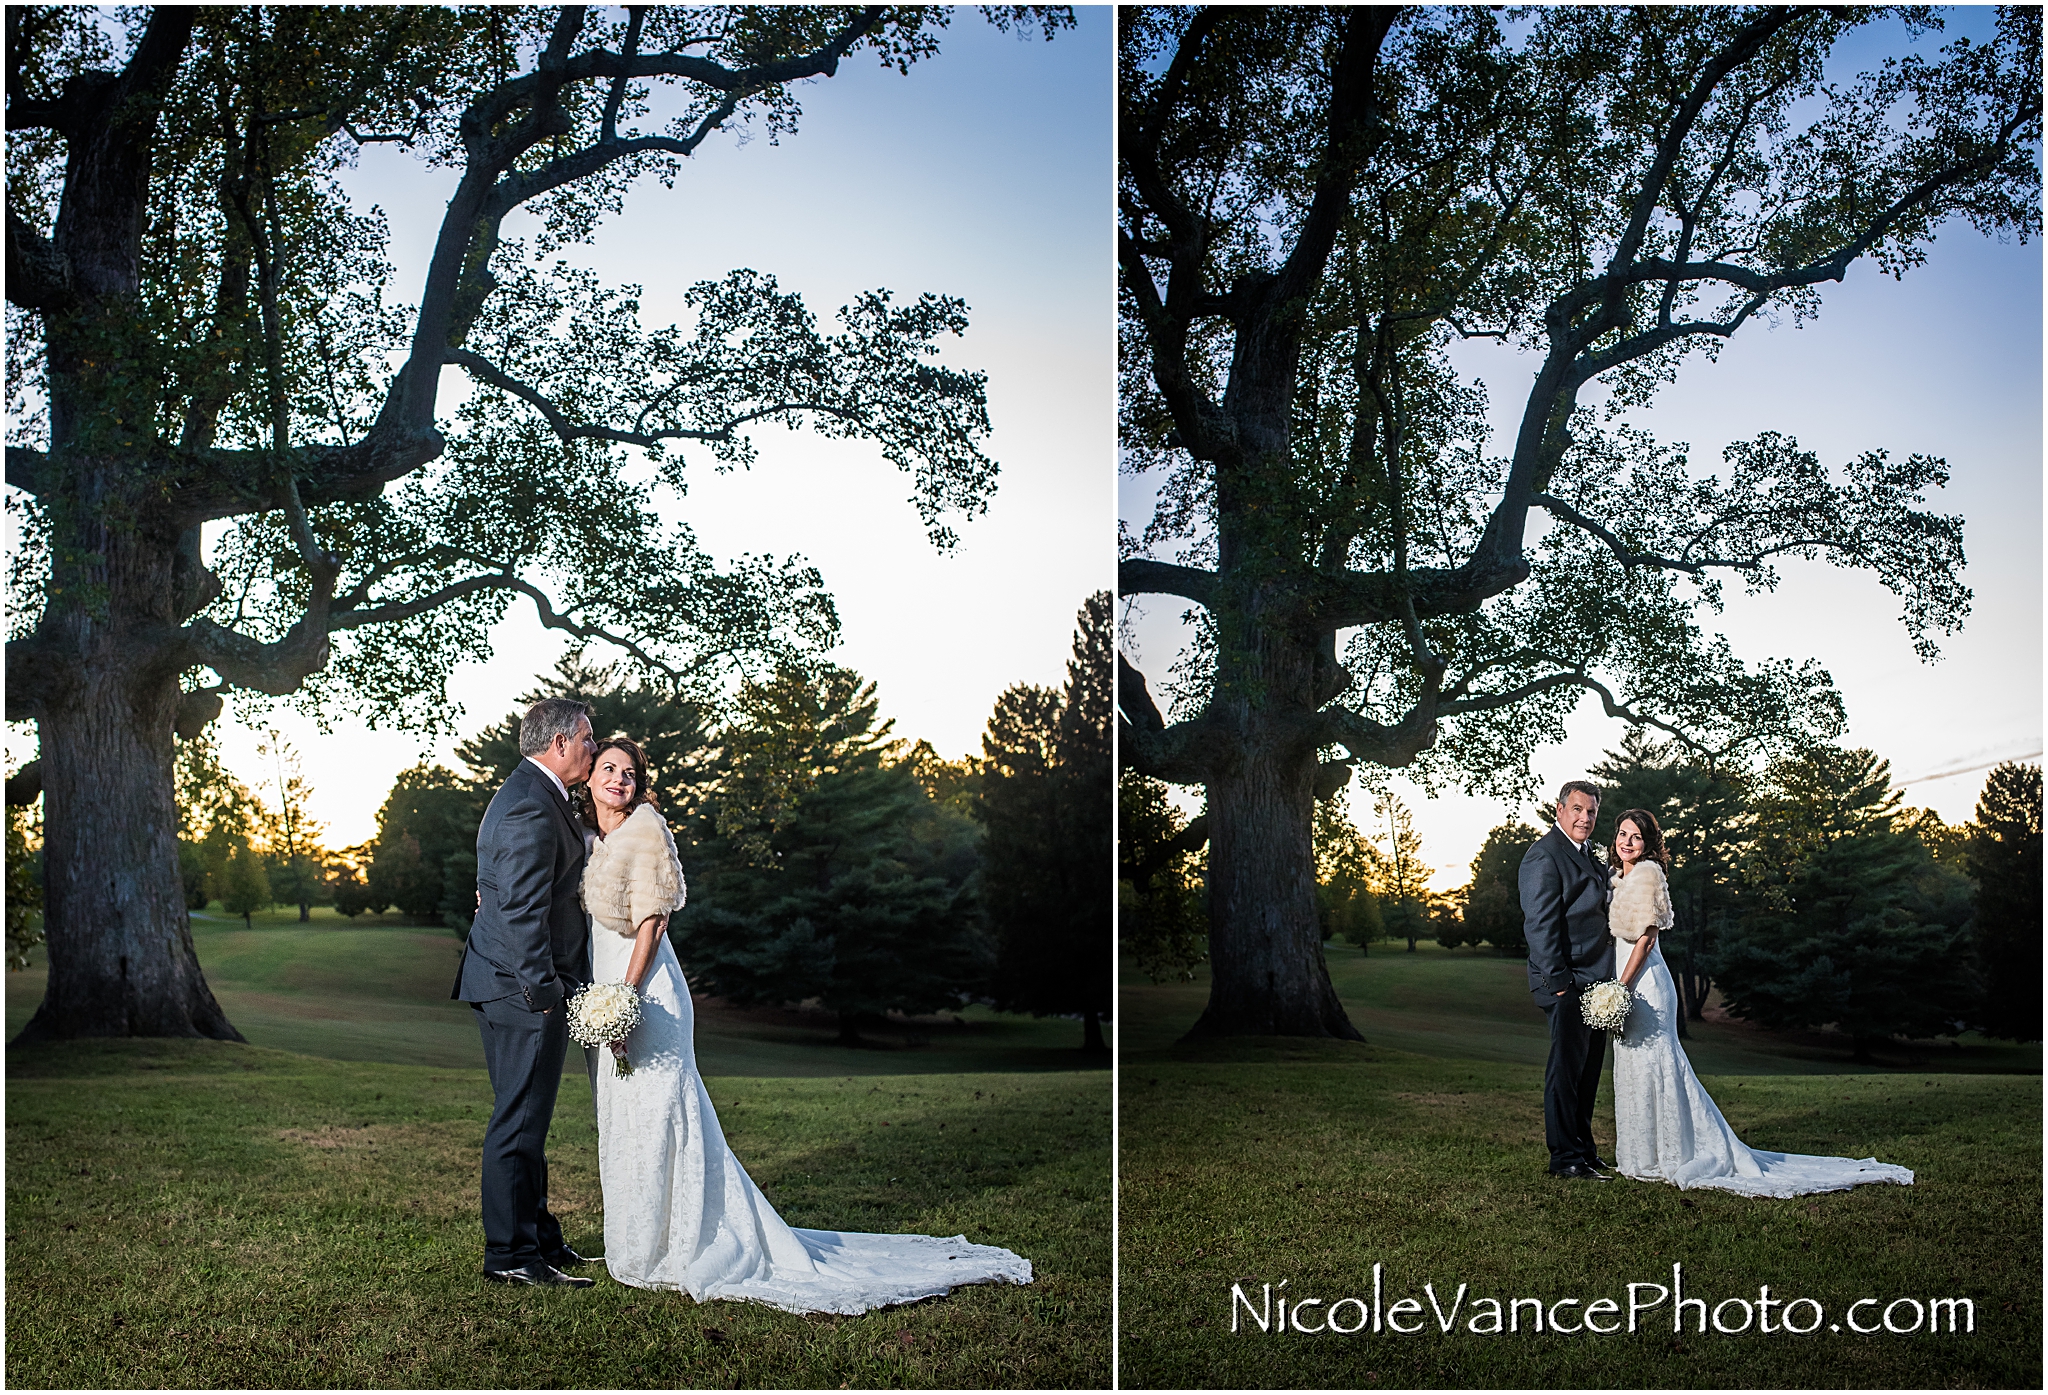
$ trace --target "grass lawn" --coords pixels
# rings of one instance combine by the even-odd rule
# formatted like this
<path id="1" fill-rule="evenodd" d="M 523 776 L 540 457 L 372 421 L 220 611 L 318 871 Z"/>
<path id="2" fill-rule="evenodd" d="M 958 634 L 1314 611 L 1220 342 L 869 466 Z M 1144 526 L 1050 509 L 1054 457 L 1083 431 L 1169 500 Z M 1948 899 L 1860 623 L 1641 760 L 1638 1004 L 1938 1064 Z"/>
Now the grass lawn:
<path id="1" fill-rule="evenodd" d="M 1878 1157 L 1914 1168 L 1917 1182 L 1775 1202 L 1627 1182 L 1569 1183 L 1545 1177 L 1540 1075 L 1547 1038 L 1517 963 L 1470 952 L 1331 949 L 1332 976 L 1367 1044 L 1262 1039 L 1183 1047 L 1175 1042 L 1200 1010 L 1207 984 L 1153 986 L 1127 972 L 1123 992 L 1120 1161 L 1121 1381 L 1131 1387 L 2038 1387 L 2042 1373 L 2040 1050 L 1974 1042 L 1918 1046 L 1887 1066 L 1858 1066 L 1826 1035 L 1779 1039 L 1735 1023 L 1696 1024 L 1688 1049 L 1724 1112 L 1748 1143 L 1783 1151 Z M 1493 1335 L 1482 1299 L 1615 1300 L 1626 1311 L 1629 1283 L 1670 1285 L 1673 1263 L 1682 1264 L 1687 1297 L 1815 1299 L 1827 1318 L 1812 1335 L 1714 1332 L 1674 1334 L 1669 1303 L 1644 1312 L 1637 1332 L 1600 1336 L 1534 1330 L 1532 1307 L 1514 1309 L 1519 1330 Z M 1382 1265 L 1383 1312 L 1404 1297 L 1420 1305 L 1420 1332 L 1344 1335 L 1262 1332 L 1231 1294 L 1237 1284 L 1263 1309 L 1266 1283 L 1291 1303 L 1320 1298 L 1302 1322 L 1312 1328 L 1336 1300 L 1373 1297 L 1373 1264 Z M 1902 1335 L 1829 1330 L 1866 1296 L 1881 1300 L 1855 1316 L 1870 1327 L 1893 1299 L 1972 1299 L 1975 1332 Z M 1448 1335 L 1430 1309 L 1425 1282 L 1448 1311 L 1462 1282 L 1468 1296 Z M 1603 1098 L 1594 1129 L 1604 1145 L 1613 1139 L 1611 1099 Z"/>
<path id="2" fill-rule="evenodd" d="M 621 1287 L 593 1266 L 596 1288 L 567 1294 L 482 1285 L 476 1166 L 491 1099 L 467 1007 L 443 1004 L 456 942 L 443 932 L 370 920 L 256 923 L 196 922 L 195 943 L 223 1005 L 252 1042 L 88 1042 L 7 1052 L 6 1383 L 19 1387 L 222 1386 L 313 1387 L 1104 1386 L 1110 1377 L 1109 1072 L 1077 1068 L 1079 1024 L 969 1013 L 964 1024 L 918 1022 L 876 1050 L 838 1048 L 823 1027 L 793 1014 L 738 1014 L 700 1003 L 700 1058 L 726 1133 L 751 1174 L 792 1225 L 956 1235 L 1013 1248 L 1035 1263 L 1031 1287 L 982 1287 L 857 1318 L 812 1317 Z M 602 1248 L 594 1120 L 580 1060 L 566 1077 L 549 1147 L 552 1201 L 574 1245 Z M 40 999 L 40 970 L 8 974 L 10 1036 Z"/>
<path id="3" fill-rule="evenodd" d="M 215 904 L 192 918 L 195 946 L 210 986 L 228 1017 L 252 1044 L 339 1059 L 483 1069 L 482 1049 L 471 1008 L 448 998 L 462 942 L 455 930 L 413 924 L 396 915 L 343 918 L 327 907 L 314 907 L 310 923 L 299 923 L 295 907 L 253 915 L 253 929 Z M 836 1019 L 828 1014 L 741 1009 L 701 997 L 696 1003 L 698 1060 L 705 1076 L 814 1076 L 1102 1069 L 1081 1052 L 1081 1022 L 1000 1014 L 979 1007 L 880 1029 L 865 1048 L 838 1046 Z M 6 1035 L 11 1041 L 42 1001 L 46 976 L 39 950 L 30 969 L 6 974 Z M 564 1069 L 579 1076 L 585 1067 L 573 1057 Z"/>

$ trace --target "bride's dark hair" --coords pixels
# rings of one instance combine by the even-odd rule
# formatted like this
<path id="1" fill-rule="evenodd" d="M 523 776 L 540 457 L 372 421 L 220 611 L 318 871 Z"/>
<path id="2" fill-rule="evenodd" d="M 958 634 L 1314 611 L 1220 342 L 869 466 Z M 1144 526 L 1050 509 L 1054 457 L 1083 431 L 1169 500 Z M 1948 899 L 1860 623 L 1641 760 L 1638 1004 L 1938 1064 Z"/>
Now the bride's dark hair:
<path id="1" fill-rule="evenodd" d="M 1617 841 L 1621 822 L 1635 823 L 1643 840 L 1643 860 L 1653 860 L 1668 872 L 1670 859 L 1663 835 L 1655 817 L 1649 810 L 1637 808 L 1625 810 L 1616 818 L 1615 833 Z M 1614 867 L 1621 868 L 1622 860 L 1617 849 L 1611 849 Z"/>
<path id="2" fill-rule="evenodd" d="M 644 751 L 637 743 L 623 736 L 615 736 L 600 743 L 592 761 L 593 778 L 597 761 L 608 750 L 616 749 L 626 756 L 635 773 L 635 797 L 627 813 L 643 804 L 659 808 L 659 803 L 651 789 Z M 572 802 L 582 822 L 593 830 L 597 828 L 594 799 L 586 782 L 572 791 Z"/>

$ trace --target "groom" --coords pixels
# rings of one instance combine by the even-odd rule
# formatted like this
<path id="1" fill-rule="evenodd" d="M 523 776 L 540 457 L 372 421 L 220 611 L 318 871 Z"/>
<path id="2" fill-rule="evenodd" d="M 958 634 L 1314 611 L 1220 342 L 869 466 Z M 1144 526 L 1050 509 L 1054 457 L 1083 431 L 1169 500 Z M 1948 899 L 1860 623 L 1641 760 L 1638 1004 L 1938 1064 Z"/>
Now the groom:
<path id="1" fill-rule="evenodd" d="M 586 852 L 582 832 L 571 811 L 566 787 L 589 777 L 596 749 L 587 705 L 558 697 L 534 704 L 518 731 L 522 760 L 489 803 L 477 842 L 478 904 L 451 996 L 471 1003 L 478 1022 L 495 1099 L 482 1154 L 482 1214 L 486 1243 L 483 1277 L 489 1282 L 586 1288 L 594 1281 L 560 1272 L 561 1267 L 591 1262 L 568 1247 L 546 1204 L 547 1168 L 543 1150 L 559 1088 L 567 1046 L 566 999 L 590 977 L 587 934 L 578 892 Z"/>
<path id="2" fill-rule="evenodd" d="M 1605 1181 L 1590 1126 L 1606 1046 L 1602 1034 L 1584 1023 L 1578 997 L 1585 987 L 1614 977 L 1614 953 L 1608 927 L 1609 880 L 1606 871 L 1593 859 L 1590 842 L 1599 809 L 1600 789 L 1587 781 L 1570 781 L 1560 790 L 1554 827 L 1530 847 L 1521 864 L 1518 883 L 1528 949 L 1528 977 L 1532 997 L 1549 1018 L 1550 1046 L 1544 1082 L 1544 1113 L 1552 1176 Z"/>

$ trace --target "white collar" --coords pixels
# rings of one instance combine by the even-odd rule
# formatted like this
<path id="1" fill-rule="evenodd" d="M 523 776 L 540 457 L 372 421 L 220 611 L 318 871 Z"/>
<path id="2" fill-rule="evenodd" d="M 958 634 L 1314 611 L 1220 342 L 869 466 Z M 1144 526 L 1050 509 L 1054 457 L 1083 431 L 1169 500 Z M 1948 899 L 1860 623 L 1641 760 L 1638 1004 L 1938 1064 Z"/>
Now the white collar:
<path id="1" fill-rule="evenodd" d="M 569 798 L 565 784 L 555 773 L 532 756 L 525 756 L 525 760 L 533 765 L 544 774 L 560 793 L 566 804 Z"/>

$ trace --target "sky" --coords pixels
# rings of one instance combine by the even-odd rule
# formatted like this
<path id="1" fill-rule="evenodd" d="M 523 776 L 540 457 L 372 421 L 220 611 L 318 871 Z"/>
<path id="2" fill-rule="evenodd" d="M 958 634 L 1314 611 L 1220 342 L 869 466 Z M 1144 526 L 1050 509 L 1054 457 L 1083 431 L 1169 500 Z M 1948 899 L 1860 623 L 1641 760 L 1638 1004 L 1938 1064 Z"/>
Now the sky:
<path id="1" fill-rule="evenodd" d="M 1849 726 L 1842 740 L 1886 757 L 1909 805 L 1933 808 L 1952 825 L 1970 818 L 1988 766 L 2002 759 L 2040 759 L 2042 748 L 2042 289 L 2040 244 L 1999 244 L 1953 222 L 1942 229 L 1925 264 L 1896 282 L 1859 262 L 1841 285 L 1824 287 L 1821 314 L 1803 326 L 1750 324 L 1731 338 L 1715 365 L 1695 358 L 1649 407 L 1627 417 L 1665 442 L 1688 442 L 1695 467 L 1718 467 L 1723 446 L 1766 430 L 1787 432 L 1834 467 L 1871 448 L 1942 456 L 1951 468 L 1950 486 L 1929 496 L 1929 509 L 1962 516 L 1973 609 L 1962 633 L 1944 639 L 1939 663 L 1920 662 L 1902 625 L 1898 599 L 1869 574 L 1802 562 L 1786 564 L 1777 591 L 1749 598 L 1731 581 L 1723 614 L 1700 617 L 1745 659 L 1817 657 L 1847 702 Z M 1437 890 L 1463 885 L 1487 829 L 1514 818 L 1534 822 L 1533 807 L 1446 791 L 1434 798 L 1396 773 L 1390 785 L 1411 809 Z M 1475 342 L 1459 348 L 1457 367 L 1489 388 L 1494 454 L 1507 454 L 1537 361 L 1511 350 Z M 1531 767 L 1548 790 L 1582 774 L 1626 733 L 1589 694 L 1567 726 L 1567 740 L 1537 749 Z M 1152 596 L 1135 628 L 1142 666 L 1157 688 L 1180 642 L 1181 601 Z M 1900 31 L 1874 25 L 1839 55 L 1849 68 L 1873 66 Z M 1122 516 L 1135 521 L 1150 516 L 1151 478 L 1121 480 Z M 1350 808 L 1361 830 L 1374 834 L 1370 796 L 1358 796 Z M 1952 18 L 1947 38 L 1983 27 L 1981 14 Z"/>
<path id="2" fill-rule="evenodd" d="M 866 57 L 847 60 L 835 77 L 803 85 L 800 129 L 777 144 L 716 134 L 688 161 L 672 191 L 646 179 L 590 246 L 564 253 L 612 283 L 644 286 L 643 313 L 653 324 L 680 317 L 686 287 L 749 266 L 802 293 L 823 328 L 859 292 L 888 286 L 902 302 L 928 290 L 966 299 L 972 327 L 941 356 L 950 366 L 986 370 L 993 431 L 984 448 L 1002 470 L 988 514 L 961 525 L 954 554 L 935 553 L 909 500 L 910 484 L 870 445 L 762 430 L 753 470 L 725 476 L 694 467 L 688 496 L 665 516 L 689 522 L 712 555 L 800 553 L 820 567 L 840 613 L 843 642 L 831 657 L 878 683 L 881 708 L 901 736 L 929 739 L 944 757 L 973 753 L 997 696 L 1010 683 L 1063 684 L 1078 609 L 1088 592 L 1113 587 L 1113 272 L 1110 237 L 1112 59 L 1107 11 L 1092 8 L 1052 41 L 1001 34 L 969 12 L 957 17 L 938 54 L 898 76 Z M 396 772 L 424 757 L 457 767 L 454 744 L 340 721 L 325 735 L 308 719 L 279 707 L 266 716 L 299 750 L 328 847 L 368 840 Z M 453 179 L 392 148 L 371 147 L 346 182 L 354 199 L 388 213 L 399 295 L 416 298 Z M 543 629 L 519 600 L 492 633 L 493 659 L 450 674 L 464 736 L 504 717 L 567 648 L 567 637 Z M 252 784 L 262 773 L 255 730 L 230 716 L 217 725 L 227 765 Z M 440 404 L 445 415 L 462 375 L 450 368 Z"/>

